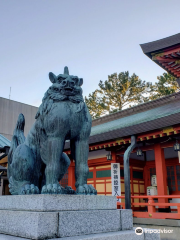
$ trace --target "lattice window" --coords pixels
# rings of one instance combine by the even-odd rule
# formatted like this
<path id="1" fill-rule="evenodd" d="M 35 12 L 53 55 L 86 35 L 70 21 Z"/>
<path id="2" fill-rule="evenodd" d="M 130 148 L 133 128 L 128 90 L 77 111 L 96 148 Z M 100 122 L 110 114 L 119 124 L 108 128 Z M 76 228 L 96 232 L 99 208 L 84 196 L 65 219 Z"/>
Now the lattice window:
<path id="1" fill-rule="evenodd" d="M 175 166 L 167 166 L 167 179 L 169 190 L 170 191 L 176 191 L 175 175 L 174 167 Z"/>
<path id="2" fill-rule="evenodd" d="M 68 186 L 68 171 L 67 171 L 60 182 L 61 186 L 64 187 Z"/>

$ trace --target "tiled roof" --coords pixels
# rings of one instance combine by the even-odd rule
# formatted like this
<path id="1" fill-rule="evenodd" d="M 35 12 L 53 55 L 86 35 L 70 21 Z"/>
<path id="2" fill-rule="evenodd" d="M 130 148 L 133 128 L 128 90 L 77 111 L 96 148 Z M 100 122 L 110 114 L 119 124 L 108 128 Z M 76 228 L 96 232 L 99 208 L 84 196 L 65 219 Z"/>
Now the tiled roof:
<path id="1" fill-rule="evenodd" d="M 144 111 L 139 113 L 133 114 L 129 116 L 123 118 L 117 119 L 113 121 L 107 122 L 103 124 L 92 127 L 91 132 L 91 136 L 93 136 L 99 134 L 106 133 L 115 130 L 120 129 L 131 126 L 134 126 L 138 124 L 142 124 L 142 123 L 151 121 L 157 119 L 163 118 L 169 116 L 173 114 L 180 113 L 180 102 L 174 102 L 166 105 L 151 109 L 152 110 Z"/>
<path id="2" fill-rule="evenodd" d="M 177 34 L 163 39 L 143 44 L 140 45 L 144 53 L 145 54 L 153 61 L 161 67 L 166 71 L 172 75 L 177 78 L 180 78 L 180 69 L 179 71 L 180 65 L 180 33 Z"/>
<path id="3" fill-rule="evenodd" d="M 142 112 L 159 107 L 170 103 L 179 101 L 180 103 L 180 92 L 177 92 L 157 99 L 152 101 L 151 101 L 141 104 L 119 111 L 118 112 L 107 115 L 104 116 L 93 120 L 92 123 L 92 127 L 108 122 L 128 116 L 130 116 L 137 113 Z"/>
<path id="4" fill-rule="evenodd" d="M 165 38 L 154 41 L 148 43 L 140 44 L 140 45 L 142 49 L 145 54 L 159 50 L 170 47 L 174 45 L 180 44 L 180 33 L 173 35 Z"/>
<path id="5" fill-rule="evenodd" d="M 2 135 L 0 133 L 0 148 L 4 148 L 6 146 L 10 147 L 10 145 L 11 141 L 6 138 Z"/>

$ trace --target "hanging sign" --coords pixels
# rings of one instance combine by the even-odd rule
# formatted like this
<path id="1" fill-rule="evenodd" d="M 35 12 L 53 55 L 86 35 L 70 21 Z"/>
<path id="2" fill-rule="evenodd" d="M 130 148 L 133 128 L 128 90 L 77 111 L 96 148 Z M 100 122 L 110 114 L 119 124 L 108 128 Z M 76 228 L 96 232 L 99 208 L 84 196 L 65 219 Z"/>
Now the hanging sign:
<path id="1" fill-rule="evenodd" d="M 112 196 L 121 196 L 121 188 L 120 173 L 120 163 L 111 163 L 111 173 L 112 189 Z M 121 202 L 121 199 L 117 199 L 117 201 Z"/>

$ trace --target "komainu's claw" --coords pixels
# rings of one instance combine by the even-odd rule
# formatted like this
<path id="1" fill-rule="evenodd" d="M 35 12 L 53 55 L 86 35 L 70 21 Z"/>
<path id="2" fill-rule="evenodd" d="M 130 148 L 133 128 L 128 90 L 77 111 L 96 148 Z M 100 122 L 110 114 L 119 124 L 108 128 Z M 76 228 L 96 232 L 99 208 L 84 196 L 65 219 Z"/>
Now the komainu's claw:
<path id="1" fill-rule="evenodd" d="M 81 195 L 97 195 L 97 190 L 91 185 L 83 184 L 85 185 L 82 185 L 78 186 L 76 190 L 76 194 Z"/>
<path id="2" fill-rule="evenodd" d="M 47 188 L 45 184 L 42 188 L 41 193 L 42 194 L 46 194 L 47 192 Z"/>
<path id="3" fill-rule="evenodd" d="M 53 184 L 53 194 L 57 194 L 57 184 Z"/>
<path id="4" fill-rule="evenodd" d="M 62 194 L 61 187 L 59 183 L 58 184 L 54 183 L 56 184 L 52 184 L 44 185 L 41 191 L 41 194 Z"/>
<path id="5" fill-rule="evenodd" d="M 29 185 L 31 184 L 27 184 L 21 188 L 21 194 L 26 195 L 35 194 L 39 194 L 39 190 L 38 187 L 33 184 Z"/>
<path id="6" fill-rule="evenodd" d="M 35 187 L 35 190 L 36 194 L 39 194 L 39 189 L 36 185 Z"/>
<path id="7" fill-rule="evenodd" d="M 48 184 L 47 187 L 47 193 L 49 194 L 53 193 L 53 188 L 51 184 Z"/>

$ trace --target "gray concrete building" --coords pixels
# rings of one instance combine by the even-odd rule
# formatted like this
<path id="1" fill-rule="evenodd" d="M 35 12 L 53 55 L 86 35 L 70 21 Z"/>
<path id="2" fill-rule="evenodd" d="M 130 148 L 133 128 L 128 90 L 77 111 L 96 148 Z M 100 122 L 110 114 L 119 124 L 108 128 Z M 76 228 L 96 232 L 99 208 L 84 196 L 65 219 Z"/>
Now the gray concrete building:
<path id="1" fill-rule="evenodd" d="M 5 137 L 10 140 L 12 139 L 12 135 L 19 115 L 21 112 L 25 117 L 25 135 L 26 137 L 30 129 L 35 121 L 35 116 L 37 112 L 38 108 L 38 107 L 33 106 L 15 101 L 7 99 L 0 97 L 0 134 L 1 134 Z"/>
<path id="2" fill-rule="evenodd" d="M 0 97 L 0 175 L 1 173 L 0 180 L 0 195 L 6 195 L 10 194 L 9 192 L 7 174 L 6 176 L 6 171 L 1 170 L 7 167 L 7 155 L 4 151 L 4 146 L 10 146 L 10 142 L 12 138 L 13 133 L 19 114 L 22 113 L 25 117 L 25 135 L 26 137 L 30 129 L 35 121 L 35 116 L 37 112 L 38 108 L 30 105 L 11 100 Z"/>

